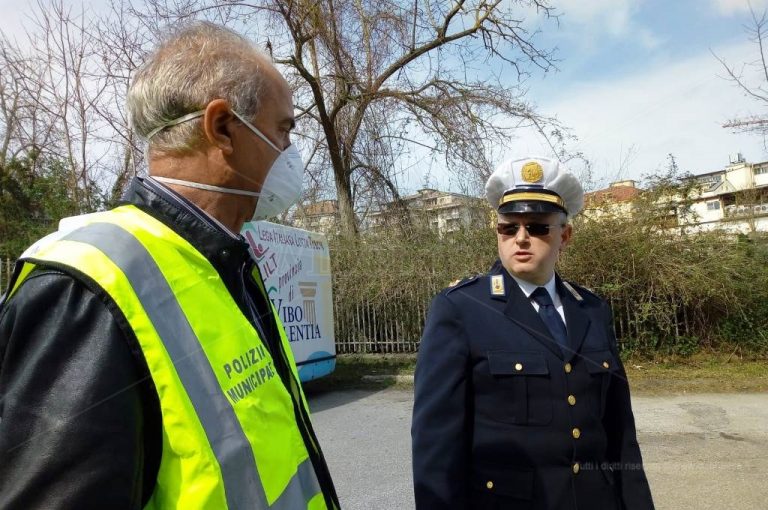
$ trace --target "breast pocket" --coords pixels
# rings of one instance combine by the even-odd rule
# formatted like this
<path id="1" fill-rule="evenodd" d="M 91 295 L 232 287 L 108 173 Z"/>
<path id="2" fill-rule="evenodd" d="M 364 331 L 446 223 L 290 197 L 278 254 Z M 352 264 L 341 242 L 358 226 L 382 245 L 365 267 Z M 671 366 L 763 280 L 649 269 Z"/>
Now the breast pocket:
<path id="1" fill-rule="evenodd" d="M 496 404 L 492 417 L 496 420 L 519 425 L 548 425 L 552 420 L 552 407 L 550 374 L 546 358 L 540 353 L 521 353 L 509 351 L 492 351 L 487 353 Z"/>
<path id="2" fill-rule="evenodd" d="M 582 354 L 587 370 L 591 376 L 591 381 L 593 409 L 600 418 L 604 416 L 606 398 L 611 381 L 611 376 L 615 374 L 619 366 L 617 360 L 609 350 L 600 351 L 584 352 Z"/>

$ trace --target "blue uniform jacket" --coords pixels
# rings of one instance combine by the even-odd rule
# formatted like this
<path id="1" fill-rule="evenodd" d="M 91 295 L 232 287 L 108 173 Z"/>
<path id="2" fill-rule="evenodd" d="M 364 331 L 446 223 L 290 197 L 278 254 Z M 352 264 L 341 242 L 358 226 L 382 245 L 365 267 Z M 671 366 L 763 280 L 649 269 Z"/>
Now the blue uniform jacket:
<path id="1" fill-rule="evenodd" d="M 642 465 L 625 373 L 618 354 L 611 313 L 607 303 L 590 292 L 557 279 L 557 290 L 564 307 L 570 346 L 562 350 L 513 278 L 498 263 L 489 274 L 467 279 L 434 297 L 421 342 L 415 377 L 415 396 L 412 432 L 414 485 L 417 509 L 543 509 L 574 510 L 653 509 L 653 502 Z"/>

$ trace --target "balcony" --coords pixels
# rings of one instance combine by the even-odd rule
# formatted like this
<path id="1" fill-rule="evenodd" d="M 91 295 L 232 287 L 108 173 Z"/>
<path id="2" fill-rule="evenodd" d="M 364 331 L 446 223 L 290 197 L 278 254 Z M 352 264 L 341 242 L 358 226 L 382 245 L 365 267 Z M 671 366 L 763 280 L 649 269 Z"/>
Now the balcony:
<path id="1" fill-rule="evenodd" d="M 727 218 L 740 218 L 754 216 L 768 215 L 768 203 L 763 204 L 747 205 L 738 205 L 734 204 L 726 206 L 724 210 L 725 216 Z"/>

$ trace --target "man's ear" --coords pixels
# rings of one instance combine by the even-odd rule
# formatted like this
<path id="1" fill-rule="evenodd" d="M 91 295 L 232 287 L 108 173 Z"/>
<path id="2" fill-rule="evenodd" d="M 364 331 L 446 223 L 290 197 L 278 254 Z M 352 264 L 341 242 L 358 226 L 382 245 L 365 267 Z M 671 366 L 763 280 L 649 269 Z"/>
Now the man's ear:
<path id="1" fill-rule="evenodd" d="M 561 244 L 560 249 L 561 251 L 570 243 L 572 235 L 572 224 L 567 224 L 563 229 L 561 235 Z"/>
<path id="2" fill-rule="evenodd" d="M 223 99 L 215 99 L 208 104 L 205 110 L 205 114 L 203 120 L 203 127 L 206 138 L 211 145 L 220 149 L 226 155 L 230 155 L 233 151 L 233 146 L 231 132 L 232 121 L 236 119 L 232 113 L 229 103 Z"/>

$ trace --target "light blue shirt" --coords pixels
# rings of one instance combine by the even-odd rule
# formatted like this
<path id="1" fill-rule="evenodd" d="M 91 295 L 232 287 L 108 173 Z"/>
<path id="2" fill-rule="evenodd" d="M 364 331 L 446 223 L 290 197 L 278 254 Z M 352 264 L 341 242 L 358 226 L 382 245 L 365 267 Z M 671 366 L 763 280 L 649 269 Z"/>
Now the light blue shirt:
<path id="1" fill-rule="evenodd" d="M 554 273 L 553 274 L 549 281 L 543 286 L 549 294 L 557 311 L 561 317 L 564 323 L 566 323 L 563 306 L 556 289 L 556 281 Z M 539 307 L 538 303 L 530 298 L 531 295 L 539 286 L 510 274 L 519 286 L 525 295 L 530 301 L 538 314 Z"/>

